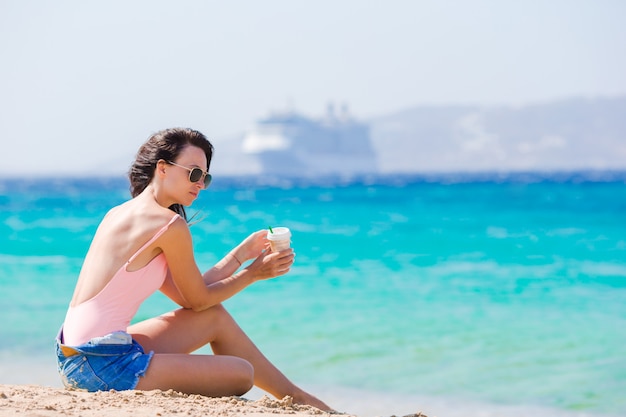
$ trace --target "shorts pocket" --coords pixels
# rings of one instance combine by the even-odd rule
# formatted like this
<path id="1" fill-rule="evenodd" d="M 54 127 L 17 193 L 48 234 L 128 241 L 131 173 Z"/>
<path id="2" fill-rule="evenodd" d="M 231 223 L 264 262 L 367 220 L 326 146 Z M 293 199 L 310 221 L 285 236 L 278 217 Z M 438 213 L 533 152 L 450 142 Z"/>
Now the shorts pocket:
<path id="1" fill-rule="evenodd" d="M 67 358 L 59 364 L 59 372 L 64 386 L 68 388 L 83 389 L 92 392 L 104 390 L 108 390 L 108 385 L 97 376 L 87 358 L 85 355 L 80 354 Z"/>

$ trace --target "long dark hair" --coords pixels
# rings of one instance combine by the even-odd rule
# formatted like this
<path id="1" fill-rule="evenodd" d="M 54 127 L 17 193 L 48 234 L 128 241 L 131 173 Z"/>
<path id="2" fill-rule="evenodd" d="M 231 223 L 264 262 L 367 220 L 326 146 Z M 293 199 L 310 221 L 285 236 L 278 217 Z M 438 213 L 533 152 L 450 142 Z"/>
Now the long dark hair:
<path id="1" fill-rule="evenodd" d="M 209 168 L 213 153 L 213 146 L 203 134 L 198 131 L 187 128 L 170 128 L 158 132 L 154 134 L 139 148 L 134 162 L 129 170 L 130 191 L 133 198 L 142 193 L 152 180 L 159 160 L 174 161 L 185 147 L 189 145 L 195 146 L 202 149 L 205 153 L 207 161 L 207 171 Z M 168 208 L 180 215 L 187 221 L 185 209 L 181 204 L 174 204 Z"/>

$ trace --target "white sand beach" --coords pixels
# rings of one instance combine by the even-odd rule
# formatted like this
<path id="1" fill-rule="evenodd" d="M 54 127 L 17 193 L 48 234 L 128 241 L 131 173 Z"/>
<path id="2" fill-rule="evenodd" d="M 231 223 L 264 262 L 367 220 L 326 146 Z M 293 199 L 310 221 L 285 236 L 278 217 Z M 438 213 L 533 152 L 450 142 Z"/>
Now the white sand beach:
<path id="1" fill-rule="evenodd" d="M 0 385 L 0 416 L 38 417 L 58 416 L 81 417 L 151 417 L 184 416 L 196 417 L 203 416 L 217 416 L 221 417 L 238 416 L 271 417 L 295 417 L 340 415 L 348 417 L 357 417 L 349 414 L 330 414 L 313 407 L 294 404 L 289 396 L 279 401 L 264 396 L 256 400 L 234 397 L 212 398 L 197 395 L 189 395 L 171 391 L 111 391 L 94 393 L 35 385 Z M 406 417 L 425 417 L 422 413 L 416 413 Z"/>

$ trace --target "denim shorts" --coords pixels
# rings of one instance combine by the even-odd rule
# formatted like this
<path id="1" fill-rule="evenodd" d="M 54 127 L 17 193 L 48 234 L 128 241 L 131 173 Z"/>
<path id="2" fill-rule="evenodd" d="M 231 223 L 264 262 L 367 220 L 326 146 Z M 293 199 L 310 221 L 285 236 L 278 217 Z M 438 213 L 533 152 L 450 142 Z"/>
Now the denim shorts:
<path id="1" fill-rule="evenodd" d="M 146 354 L 140 344 L 129 336 L 129 343 L 121 344 L 113 344 L 93 339 L 86 343 L 78 346 L 67 346 L 62 343 L 62 328 L 56 339 L 56 348 L 58 372 L 65 387 L 86 390 L 91 392 L 114 390 L 120 391 L 134 389 L 137 385 L 140 377 L 144 376 L 154 352 Z"/>

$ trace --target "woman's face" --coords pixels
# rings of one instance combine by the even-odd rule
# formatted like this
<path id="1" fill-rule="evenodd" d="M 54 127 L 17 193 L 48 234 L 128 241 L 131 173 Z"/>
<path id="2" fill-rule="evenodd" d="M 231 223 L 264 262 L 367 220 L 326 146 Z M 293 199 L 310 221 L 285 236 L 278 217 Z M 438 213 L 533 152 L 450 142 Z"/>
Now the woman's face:
<path id="1" fill-rule="evenodd" d="M 173 162 L 179 166 L 168 164 L 166 168 L 169 190 L 176 202 L 185 206 L 191 205 L 198 196 L 200 191 L 205 188 L 203 180 L 204 176 L 197 182 L 190 182 L 190 171 L 194 168 L 198 168 L 205 172 L 207 171 L 207 160 L 204 151 L 198 147 L 189 145 L 182 149 L 178 157 Z"/>

